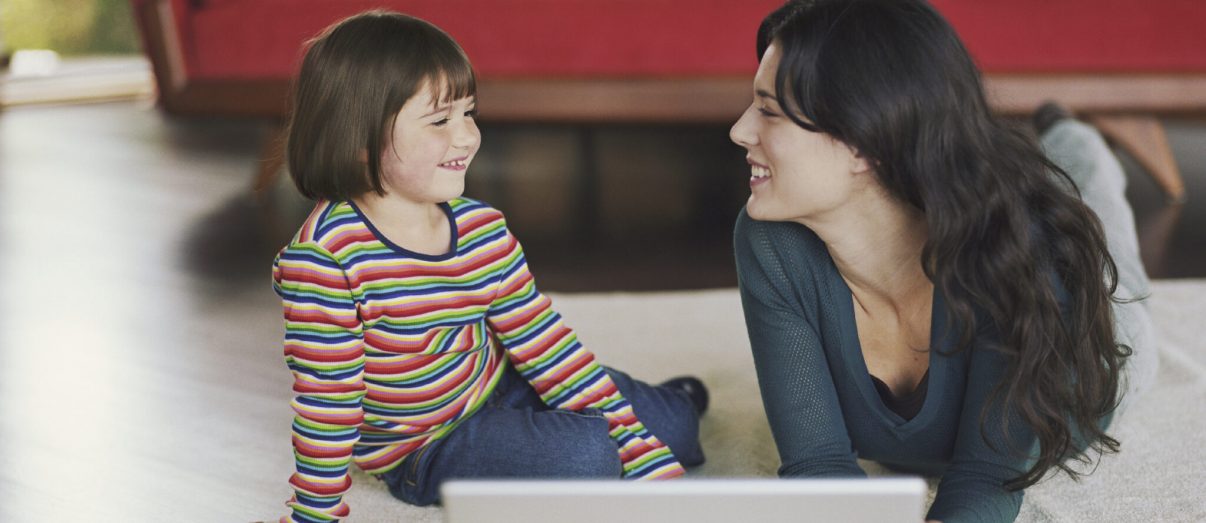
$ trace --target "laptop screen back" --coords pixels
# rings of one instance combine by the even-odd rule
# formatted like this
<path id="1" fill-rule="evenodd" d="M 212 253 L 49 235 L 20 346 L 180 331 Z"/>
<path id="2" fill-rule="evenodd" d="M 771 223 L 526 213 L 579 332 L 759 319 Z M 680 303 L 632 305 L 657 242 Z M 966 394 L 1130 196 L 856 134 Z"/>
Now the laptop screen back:
<path id="1" fill-rule="evenodd" d="M 916 523 L 922 521 L 927 487 L 923 480 L 915 478 L 838 480 L 723 479 L 638 482 L 611 480 L 462 480 L 446 482 L 441 490 L 448 523 L 533 523 L 542 522 L 611 523 L 618 521 L 646 521 L 660 523 L 804 522 L 809 521 L 839 522 Z"/>

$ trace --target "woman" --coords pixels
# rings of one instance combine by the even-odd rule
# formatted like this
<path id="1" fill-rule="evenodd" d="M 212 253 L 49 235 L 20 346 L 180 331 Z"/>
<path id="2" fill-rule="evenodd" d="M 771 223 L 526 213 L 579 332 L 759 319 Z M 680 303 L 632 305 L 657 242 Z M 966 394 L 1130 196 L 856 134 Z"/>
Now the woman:
<path id="1" fill-rule="evenodd" d="M 786 477 L 860 476 L 856 457 L 878 461 L 896 470 L 942 476 L 929 518 L 948 521 L 1008 521 L 1016 518 L 1024 490 L 1053 469 L 1075 474 L 1068 461 L 1090 462 L 1092 453 L 1117 452 L 1120 443 L 1105 432 L 1115 413 L 1150 381 L 1156 367 L 1150 320 L 1140 299 L 1148 293 L 1120 168 L 1095 131 L 1048 108 L 1044 117 L 1043 152 L 1033 138 L 991 116 L 975 66 L 949 24 L 924 0 L 820 0 L 789 3 L 767 17 L 759 31 L 755 101 L 731 130 L 731 138 L 749 152 L 751 195 L 736 227 L 735 247 L 743 305 L 764 401 Z"/>

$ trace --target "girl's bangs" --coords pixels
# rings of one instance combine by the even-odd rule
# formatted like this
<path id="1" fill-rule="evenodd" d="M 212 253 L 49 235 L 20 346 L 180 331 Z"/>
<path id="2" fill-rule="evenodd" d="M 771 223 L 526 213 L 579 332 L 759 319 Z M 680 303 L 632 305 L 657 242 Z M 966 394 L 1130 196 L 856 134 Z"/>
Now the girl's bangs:
<path id="1" fill-rule="evenodd" d="M 432 93 L 440 93 L 436 101 L 439 104 L 446 104 L 459 99 L 476 96 L 476 81 L 475 74 L 467 58 L 461 52 L 454 57 L 437 57 L 434 69 L 438 72 L 428 77 L 427 81 Z"/>

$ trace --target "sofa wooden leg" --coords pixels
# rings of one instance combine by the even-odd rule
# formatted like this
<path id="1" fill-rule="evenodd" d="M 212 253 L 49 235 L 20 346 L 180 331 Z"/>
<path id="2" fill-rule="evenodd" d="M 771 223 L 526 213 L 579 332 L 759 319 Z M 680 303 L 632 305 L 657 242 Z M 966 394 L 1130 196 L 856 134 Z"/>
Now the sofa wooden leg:
<path id="1" fill-rule="evenodd" d="M 1154 116 L 1136 115 L 1096 115 L 1089 118 L 1090 122 L 1099 129 L 1105 137 L 1133 157 L 1149 174 L 1167 195 L 1171 203 L 1184 203 L 1186 196 L 1185 187 L 1165 132 L 1160 122 Z"/>
<path id="2" fill-rule="evenodd" d="M 262 147 L 256 176 L 252 188 L 257 197 L 261 197 L 265 192 L 269 190 L 276 181 L 278 175 L 285 163 L 284 155 L 285 151 L 286 129 L 284 125 L 277 125 L 269 135 Z"/>

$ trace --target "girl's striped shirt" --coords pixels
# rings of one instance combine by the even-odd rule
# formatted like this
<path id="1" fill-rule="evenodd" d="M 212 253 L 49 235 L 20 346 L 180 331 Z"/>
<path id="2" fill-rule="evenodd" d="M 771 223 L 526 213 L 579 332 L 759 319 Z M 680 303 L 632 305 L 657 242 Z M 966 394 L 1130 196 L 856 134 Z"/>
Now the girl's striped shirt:
<path id="1" fill-rule="evenodd" d="M 440 205 L 449 217 L 452 232 L 449 253 L 436 256 L 410 252 L 388 241 L 350 202 L 320 202 L 273 264 L 274 289 L 282 297 L 285 322 L 284 354 L 295 381 L 293 437 L 296 471 L 290 481 L 296 493 L 289 503 L 293 512 L 281 521 L 331 521 L 349 515 L 342 496 L 350 486 L 348 471 L 351 460 L 368 473 L 381 474 L 397 466 L 406 455 L 447 434 L 484 405 L 508 364 L 513 365 L 551 407 L 572 410 L 599 408 L 607 419 L 627 478 L 670 478 L 684 473 L 669 449 L 643 427 L 625 398 L 535 286 L 520 247 L 500 212 L 477 201 L 462 198 Z"/>

